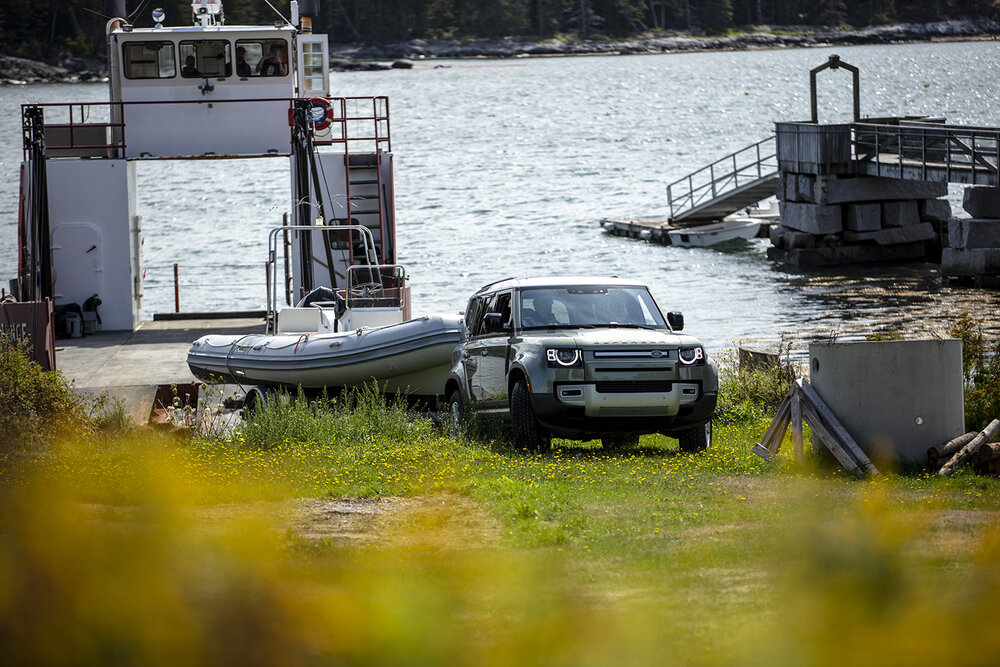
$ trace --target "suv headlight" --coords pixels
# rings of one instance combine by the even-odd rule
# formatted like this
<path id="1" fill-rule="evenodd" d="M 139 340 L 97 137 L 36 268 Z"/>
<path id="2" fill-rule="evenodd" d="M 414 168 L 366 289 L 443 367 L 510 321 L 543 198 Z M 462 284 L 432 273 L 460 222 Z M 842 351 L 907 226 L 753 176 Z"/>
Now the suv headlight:
<path id="1" fill-rule="evenodd" d="M 562 368 L 581 367 L 583 363 L 582 351 L 578 349 L 550 348 L 546 350 L 546 359 L 549 367 Z"/>
<path id="2" fill-rule="evenodd" d="M 703 348 L 699 346 L 695 347 L 681 348 L 678 354 L 680 362 L 685 365 L 704 365 L 705 361 L 705 357 Z"/>

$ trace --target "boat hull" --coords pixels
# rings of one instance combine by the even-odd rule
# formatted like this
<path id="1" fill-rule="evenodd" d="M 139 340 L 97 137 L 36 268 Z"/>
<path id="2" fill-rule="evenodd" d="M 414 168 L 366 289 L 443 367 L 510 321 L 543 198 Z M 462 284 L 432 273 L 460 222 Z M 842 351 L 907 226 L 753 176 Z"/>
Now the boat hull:
<path id="1" fill-rule="evenodd" d="M 758 232 L 760 225 L 760 220 L 741 220 L 737 221 L 728 221 L 676 230 L 672 230 L 668 232 L 671 244 L 684 247 L 705 247 L 740 239 L 749 239 L 755 237 Z"/>
<path id="2" fill-rule="evenodd" d="M 452 353 L 463 337 L 462 319 L 458 316 L 432 315 L 386 326 L 338 333 L 269 335 L 249 334 L 242 336 L 205 336 L 194 342 L 189 350 L 188 365 L 194 375 L 202 381 L 310 389 L 358 387 L 374 382 L 385 392 L 429 396 L 442 394 L 452 362 Z"/>

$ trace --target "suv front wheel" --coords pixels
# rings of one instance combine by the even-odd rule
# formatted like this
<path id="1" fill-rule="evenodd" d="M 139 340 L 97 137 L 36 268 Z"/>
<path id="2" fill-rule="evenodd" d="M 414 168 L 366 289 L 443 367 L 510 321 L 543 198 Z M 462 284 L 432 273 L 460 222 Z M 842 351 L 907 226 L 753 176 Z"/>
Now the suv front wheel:
<path id="1" fill-rule="evenodd" d="M 528 449 L 530 451 L 544 452 L 550 448 L 551 439 L 541 428 L 535 416 L 531 405 L 529 391 L 524 380 L 517 380 L 510 391 L 510 412 L 512 423 L 515 447 Z"/>
<path id="2" fill-rule="evenodd" d="M 712 421 L 707 423 L 681 432 L 678 436 L 679 447 L 681 451 L 688 452 L 695 452 L 707 449 L 711 445 L 712 437 Z"/>

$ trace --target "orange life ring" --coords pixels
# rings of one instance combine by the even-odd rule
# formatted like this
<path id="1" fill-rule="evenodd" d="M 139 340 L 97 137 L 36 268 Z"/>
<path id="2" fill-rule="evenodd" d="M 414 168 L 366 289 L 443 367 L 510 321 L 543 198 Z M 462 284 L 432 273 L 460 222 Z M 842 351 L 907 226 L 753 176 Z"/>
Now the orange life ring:
<path id="1" fill-rule="evenodd" d="M 308 112 L 316 131 L 322 131 L 329 127 L 333 119 L 333 109 L 328 99 L 320 97 L 309 98 L 310 107 Z"/>

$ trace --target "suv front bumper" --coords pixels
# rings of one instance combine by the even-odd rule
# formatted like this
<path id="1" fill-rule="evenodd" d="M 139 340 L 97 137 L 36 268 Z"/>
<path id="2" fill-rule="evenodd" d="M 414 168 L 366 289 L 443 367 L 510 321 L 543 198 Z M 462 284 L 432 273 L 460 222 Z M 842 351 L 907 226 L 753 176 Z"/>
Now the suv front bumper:
<path id="1" fill-rule="evenodd" d="M 717 402 L 717 392 L 703 392 L 701 382 L 672 382 L 668 391 L 655 391 L 629 392 L 625 391 L 601 392 L 595 383 L 565 384 L 556 385 L 554 393 L 532 393 L 531 398 L 532 406 L 539 423 L 554 434 L 577 437 L 590 435 L 596 437 L 607 434 L 659 432 L 670 435 L 707 422 L 712 418 Z"/>

